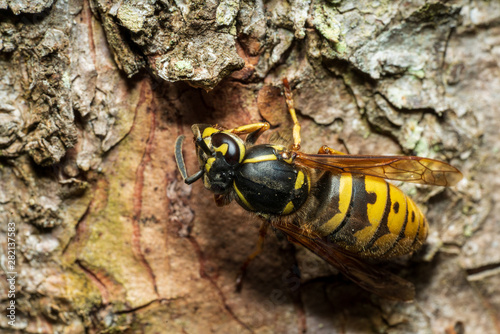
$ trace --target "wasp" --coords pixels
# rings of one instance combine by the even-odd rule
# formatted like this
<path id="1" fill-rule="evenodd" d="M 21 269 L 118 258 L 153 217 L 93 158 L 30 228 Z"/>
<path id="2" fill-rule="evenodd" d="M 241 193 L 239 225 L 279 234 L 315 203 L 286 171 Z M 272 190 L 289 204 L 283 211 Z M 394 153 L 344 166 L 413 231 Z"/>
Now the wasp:
<path id="1" fill-rule="evenodd" d="M 422 246 L 428 234 L 428 222 L 416 204 L 396 186 L 385 180 L 391 180 L 441 186 L 452 186 L 462 179 L 462 174 L 458 169 L 442 161 L 420 157 L 404 156 L 349 155 L 323 145 L 316 154 L 300 152 L 300 127 L 293 104 L 293 98 L 289 84 L 285 78 L 284 83 L 285 98 L 293 123 L 292 133 L 293 143 L 288 146 L 273 144 L 254 144 L 261 134 L 270 129 L 270 124 L 266 122 L 245 125 L 225 130 L 218 126 L 194 124 L 192 128 L 200 170 L 188 177 L 182 153 L 183 135 L 176 140 L 175 155 L 178 168 L 186 184 L 190 184 L 202 178 L 205 188 L 213 192 L 217 206 L 224 206 L 234 200 L 246 210 L 255 213 L 263 222 L 256 251 L 249 256 L 243 268 L 260 252 L 265 234 L 269 225 L 284 233 L 290 241 L 305 247 L 331 264 L 348 278 L 366 290 L 387 298 L 399 300 L 413 300 L 415 292 L 413 284 L 373 263 L 412 253 Z"/>

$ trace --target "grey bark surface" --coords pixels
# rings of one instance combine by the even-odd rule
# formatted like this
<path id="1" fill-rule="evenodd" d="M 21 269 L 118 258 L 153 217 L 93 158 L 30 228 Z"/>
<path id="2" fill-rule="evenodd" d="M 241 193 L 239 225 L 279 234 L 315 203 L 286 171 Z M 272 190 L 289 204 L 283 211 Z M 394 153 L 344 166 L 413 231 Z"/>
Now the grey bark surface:
<path id="1" fill-rule="evenodd" d="M 5 316 L 0 317 L 0 331 L 27 333 L 137 332 L 160 333 L 500 333 L 500 180 L 498 175 L 500 140 L 500 3 L 493 1 L 248 1 L 115 0 L 0 1 L 0 218 L 1 304 L 4 311 L 11 300 L 16 300 L 15 328 Z M 302 126 L 303 151 L 314 153 L 324 144 L 351 154 L 399 154 L 423 156 L 447 161 L 461 170 L 465 179 L 452 189 L 403 183 L 400 187 L 418 203 L 430 222 L 430 235 L 424 249 L 414 256 L 383 265 L 416 285 L 416 301 L 405 303 L 387 300 L 362 290 L 308 251 L 294 246 L 279 234 L 268 234 L 262 254 L 251 263 L 241 292 L 235 292 L 235 278 L 244 259 L 253 251 L 258 235 L 259 220 L 234 203 L 224 208 L 216 207 L 212 195 L 198 182 L 189 187 L 182 182 L 173 157 L 174 140 L 181 134 L 189 136 L 192 123 L 218 124 L 228 128 L 265 120 L 274 126 L 259 142 L 291 127 L 281 89 L 284 76 L 291 82 L 296 106 Z M 184 150 L 188 169 L 192 174 L 198 167 L 192 142 L 187 141 Z M 15 226 L 15 265 L 9 268 L 8 235 L 10 226 Z M 10 271 L 16 271 L 15 298 L 8 297 L 12 287 L 7 280 Z"/>

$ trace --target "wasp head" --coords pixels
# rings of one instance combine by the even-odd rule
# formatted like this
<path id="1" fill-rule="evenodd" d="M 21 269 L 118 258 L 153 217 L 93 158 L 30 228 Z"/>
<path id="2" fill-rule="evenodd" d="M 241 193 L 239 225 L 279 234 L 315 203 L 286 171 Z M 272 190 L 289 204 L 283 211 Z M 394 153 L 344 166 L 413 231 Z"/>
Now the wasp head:
<path id="1" fill-rule="evenodd" d="M 225 194 L 231 189 L 236 169 L 243 160 L 245 153 L 245 146 L 243 140 L 239 137 L 227 131 L 224 131 L 208 125 L 195 124 L 192 127 L 200 168 L 198 172 L 187 178 L 187 172 L 182 157 L 181 148 L 183 136 L 178 138 L 176 146 L 176 158 L 178 167 L 186 183 L 190 184 L 203 176 L 204 186 L 210 190 L 217 194 Z"/>

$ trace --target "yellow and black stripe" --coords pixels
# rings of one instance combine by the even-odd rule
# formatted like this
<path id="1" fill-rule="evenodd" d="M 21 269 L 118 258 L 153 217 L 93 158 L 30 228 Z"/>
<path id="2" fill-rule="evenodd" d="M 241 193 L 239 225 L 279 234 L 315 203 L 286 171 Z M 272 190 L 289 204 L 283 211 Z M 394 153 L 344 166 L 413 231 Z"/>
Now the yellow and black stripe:
<path id="1" fill-rule="evenodd" d="M 420 247 L 426 238 L 428 231 L 427 221 L 415 203 L 398 188 L 382 179 L 376 177 L 346 173 L 336 174 L 325 172 L 317 181 L 311 192 L 309 202 L 304 207 L 316 206 L 316 210 L 308 210 L 302 219 L 322 236 L 351 252 L 363 257 L 378 258 L 386 258 L 410 253 Z"/>

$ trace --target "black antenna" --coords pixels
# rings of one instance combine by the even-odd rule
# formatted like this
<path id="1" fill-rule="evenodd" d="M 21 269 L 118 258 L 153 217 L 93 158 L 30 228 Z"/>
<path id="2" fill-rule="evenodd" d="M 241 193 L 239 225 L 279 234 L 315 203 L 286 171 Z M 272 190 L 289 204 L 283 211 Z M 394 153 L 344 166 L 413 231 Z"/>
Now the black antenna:
<path id="1" fill-rule="evenodd" d="M 182 135 L 177 138 L 175 145 L 175 159 L 179 170 L 183 179 L 186 184 L 190 184 L 196 181 L 203 176 L 204 172 L 202 169 L 200 170 L 196 173 L 191 176 L 187 177 L 187 169 L 186 169 L 182 153 L 182 145 L 185 138 L 185 137 L 186 136 Z M 210 151 L 205 143 L 204 143 L 206 148 Z"/>
<path id="2" fill-rule="evenodd" d="M 200 147 L 208 156 L 213 156 L 214 154 L 208 147 L 204 140 L 201 138 L 197 138 L 196 141 L 196 145 Z"/>

